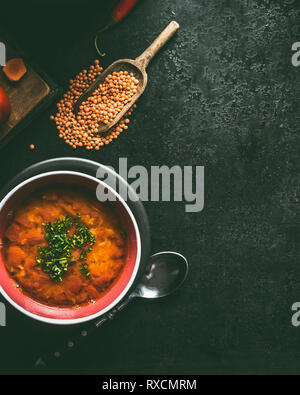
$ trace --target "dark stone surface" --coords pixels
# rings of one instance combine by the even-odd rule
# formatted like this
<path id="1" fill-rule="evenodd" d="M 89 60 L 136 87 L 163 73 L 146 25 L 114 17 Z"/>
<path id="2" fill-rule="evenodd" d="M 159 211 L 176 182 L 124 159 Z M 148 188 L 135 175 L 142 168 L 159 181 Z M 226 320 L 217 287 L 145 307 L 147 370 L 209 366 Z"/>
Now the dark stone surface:
<path id="1" fill-rule="evenodd" d="M 152 229 L 153 252 L 170 248 L 182 252 L 190 261 L 190 277 L 178 293 L 167 299 L 153 302 L 137 301 L 110 323 L 99 330 L 98 336 L 87 341 L 85 348 L 69 359 L 59 372 L 76 374 L 127 373 L 298 373 L 299 369 L 300 329 L 291 327 L 291 305 L 300 299 L 300 237 L 299 116 L 300 70 L 291 65 L 291 45 L 300 39 L 300 9 L 297 1 L 214 0 L 144 0 L 123 23 L 103 35 L 103 45 L 109 54 L 102 62 L 106 66 L 117 58 L 138 56 L 172 18 L 181 24 L 181 32 L 157 57 L 149 68 L 149 86 L 134 115 L 128 131 L 114 143 L 97 153 L 72 150 L 58 139 L 55 127 L 48 119 L 55 105 L 36 120 L 0 154 L 1 184 L 5 183 L 20 170 L 34 162 L 58 156 L 75 156 L 88 158 L 117 167 L 119 157 L 128 157 L 129 165 L 205 165 L 205 210 L 197 215 L 184 213 L 184 203 L 145 203 Z M 95 57 L 93 38 L 95 30 L 105 21 L 116 1 L 77 1 L 68 2 L 32 1 L 16 7 L 14 3 L 1 11 L 4 26 L 31 57 L 62 86 L 76 73 L 90 64 Z M 66 339 L 80 328 L 51 327 L 33 322 L 8 306 L 8 327 L 0 329 L 0 373 L 30 373 L 30 363 L 41 350 L 54 347 L 58 339 Z M 38 147 L 34 152 L 28 148 L 32 142 Z"/>

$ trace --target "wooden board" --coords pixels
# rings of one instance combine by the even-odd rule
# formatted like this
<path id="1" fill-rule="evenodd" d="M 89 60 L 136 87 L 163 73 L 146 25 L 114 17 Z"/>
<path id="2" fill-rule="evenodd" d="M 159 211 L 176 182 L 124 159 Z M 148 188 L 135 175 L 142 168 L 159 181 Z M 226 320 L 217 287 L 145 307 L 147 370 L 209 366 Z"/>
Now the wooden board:
<path id="1" fill-rule="evenodd" d="M 42 100 L 46 98 L 50 92 L 50 88 L 44 80 L 24 58 L 25 64 L 27 68 L 27 72 L 19 82 L 13 83 L 8 80 L 2 70 L 2 67 L 0 70 L 0 85 L 6 92 L 10 100 L 12 111 L 9 120 L 4 125 L 0 126 L 0 145 L 2 145 L 4 141 L 8 141 L 14 134 L 13 132 L 26 117 L 40 104 Z M 7 54 L 7 60 L 16 57 L 22 57 L 9 43 L 0 37 L 0 41 L 5 43 Z"/>

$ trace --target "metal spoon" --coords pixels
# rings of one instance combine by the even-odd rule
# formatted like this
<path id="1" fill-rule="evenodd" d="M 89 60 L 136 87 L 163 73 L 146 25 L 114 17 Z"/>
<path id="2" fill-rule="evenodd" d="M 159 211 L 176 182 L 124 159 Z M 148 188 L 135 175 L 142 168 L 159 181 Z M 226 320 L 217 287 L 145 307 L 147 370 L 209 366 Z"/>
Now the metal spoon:
<path id="1" fill-rule="evenodd" d="M 178 253 L 172 252 L 162 252 L 153 255 L 150 259 L 148 272 L 144 275 L 136 289 L 130 296 L 132 298 L 139 297 L 148 299 L 152 299 L 164 297 L 176 291 L 183 283 L 188 273 L 188 263 L 185 257 Z"/>
<path id="2" fill-rule="evenodd" d="M 167 27 L 151 45 L 141 56 L 134 60 L 128 59 L 124 59 L 118 60 L 108 67 L 82 95 L 78 99 L 74 107 L 74 113 L 77 114 L 82 103 L 86 101 L 99 86 L 105 81 L 106 77 L 114 72 L 126 71 L 133 74 L 139 81 L 137 88 L 137 92 L 118 114 L 111 123 L 107 125 L 105 124 L 100 125 L 98 129 L 99 133 L 105 133 L 119 122 L 143 93 L 147 85 L 148 78 L 147 76 L 146 69 L 150 61 L 156 54 L 176 32 L 179 28 L 179 24 L 173 20 Z"/>
<path id="3" fill-rule="evenodd" d="M 167 251 L 155 254 L 150 257 L 148 269 L 142 278 L 139 284 L 124 302 L 108 313 L 97 322 L 92 324 L 89 329 L 82 330 L 79 337 L 75 340 L 71 340 L 61 347 L 59 351 L 52 352 L 41 357 L 35 362 L 34 366 L 37 368 L 43 368 L 47 367 L 61 359 L 61 357 L 72 350 L 88 336 L 105 322 L 114 318 L 117 313 L 125 308 L 132 299 L 137 298 L 154 299 L 164 297 L 169 295 L 176 291 L 183 283 L 188 273 L 188 263 L 185 257 L 179 253 Z"/>

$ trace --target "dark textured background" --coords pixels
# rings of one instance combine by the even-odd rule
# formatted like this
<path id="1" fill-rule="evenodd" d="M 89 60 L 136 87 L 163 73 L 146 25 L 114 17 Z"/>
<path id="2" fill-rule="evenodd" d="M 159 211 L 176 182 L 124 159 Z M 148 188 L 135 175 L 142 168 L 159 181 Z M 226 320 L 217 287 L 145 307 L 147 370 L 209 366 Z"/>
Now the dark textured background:
<path id="1" fill-rule="evenodd" d="M 117 58 L 138 56 L 172 18 L 182 24 L 179 34 L 157 57 L 149 68 L 150 84 L 134 115 L 129 130 L 115 142 L 99 152 L 74 151 L 58 139 L 56 130 L 49 118 L 55 107 L 46 111 L 0 153 L 1 185 L 31 163 L 58 156 L 78 156 L 95 160 L 117 167 L 119 157 L 129 157 L 129 165 L 205 165 L 205 210 L 197 214 L 185 214 L 184 203 L 145 203 L 152 229 L 153 252 L 171 248 L 184 253 L 190 261 L 190 275 L 186 283 L 177 294 L 167 299 L 153 302 L 137 301 L 113 321 L 99 330 L 97 337 L 88 340 L 84 349 L 70 358 L 60 369 L 61 373 L 91 374 L 112 373 L 297 373 L 300 367 L 300 329 L 291 327 L 291 304 L 300 300 L 300 165 L 299 104 L 300 70 L 291 65 L 291 45 L 300 39 L 300 6 L 296 1 L 214 0 L 144 0 L 123 23 L 103 35 L 103 44 L 109 55 L 102 61 L 105 67 Z M 106 20 L 117 1 L 40 1 L 1 6 L 1 24 L 40 67 L 64 88 L 72 76 L 90 64 L 96 55 L 93 46 L 94 31 Z M 32 360 L 44 349 L 54 347 L 59 339 L 64 340 L 81 329 L 54 327 L 34 322 L 8 306 L 7 328 L 0 328 L 0 373 L 29 373 Z M 28 150 L 31 143 L 36 145 L 36 151 Z"/>

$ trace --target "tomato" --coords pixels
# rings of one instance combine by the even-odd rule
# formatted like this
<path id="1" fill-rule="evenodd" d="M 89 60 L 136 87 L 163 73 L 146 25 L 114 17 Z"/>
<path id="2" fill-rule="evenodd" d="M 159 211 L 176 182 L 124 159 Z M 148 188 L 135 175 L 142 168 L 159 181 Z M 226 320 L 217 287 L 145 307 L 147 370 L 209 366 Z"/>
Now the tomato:
<path id="1" fill-rule="evenodd" d="M 3 88 L 0 87 L 0 125 L 1 125 L 7 121 L 10 115 L 11 111 L 11 107 L 9 99 Z"/>

